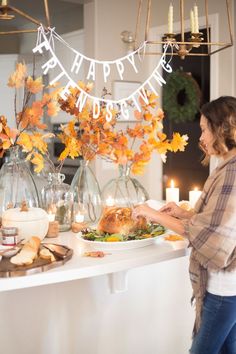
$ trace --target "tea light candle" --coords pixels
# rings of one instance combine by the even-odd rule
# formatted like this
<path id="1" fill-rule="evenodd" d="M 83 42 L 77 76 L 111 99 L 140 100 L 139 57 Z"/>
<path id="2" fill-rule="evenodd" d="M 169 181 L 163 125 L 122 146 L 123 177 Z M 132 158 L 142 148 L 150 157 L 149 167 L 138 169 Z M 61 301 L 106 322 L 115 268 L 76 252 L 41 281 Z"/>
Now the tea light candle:
<path id="1" fill-rule="evenodd" d="M 170 4 L 168 14 L 168 33 L 173 33 L 173 6 L 171 2 Z"/>
<path id="2" fill-rule="evenodd" d="M 202 191 L 198 190 L 197 186 L 196 188 L 195 186 L 194 190 L 189 191 L 189 202 L 192 208 L 194 208 L 195 205 L 201 195 Z"/>
<path id="3" fill-rule="evenodd" d="M 106 200 L 106 206 L 114 206 L 114 200 L 110 195 Z"/>
<path id="4" fill-rule="evenodd" d="M 55 221 L 55 214 L 49 211 L 48 213 L 48 217 L 50 223 L 51 222 Z"/>
<path id="5" fill-rule="evenodd" d="M 48 231 L 46 237 L 50 238 L 54 238 L 58 236 L 59 234 L 59 222 L 57 221 L 50 221 Z"/>
<path id="6" fill-rule="evenodd" d="M 80 223 L 82 223 L 84 220 L 84 215 L 79 212 L 75 215 L 75 222 Z"/>
<path id="7" fill-rule="evenodd" d="M 178 203 L 179 201 L 179 188 L 177 188 L 174 186 L 174 182 L 175 181 L 171 180 L 170 187 L 168 188 L 166 188 L 166 200 L 167 204 L 169 202 L 173 202 Z"/>

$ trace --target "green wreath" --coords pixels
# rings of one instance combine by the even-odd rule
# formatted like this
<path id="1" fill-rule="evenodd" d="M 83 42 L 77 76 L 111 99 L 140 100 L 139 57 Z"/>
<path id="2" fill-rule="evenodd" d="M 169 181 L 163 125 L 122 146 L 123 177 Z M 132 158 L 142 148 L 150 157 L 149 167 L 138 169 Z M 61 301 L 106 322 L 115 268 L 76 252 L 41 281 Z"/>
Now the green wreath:
<path id="1" fill-rule="evenodd" d="M 167 79 L 166 84 L 163 89 L 163 106 L 164 112 L 166 112 L 169 120 L 179 123 L 187 121 L 193 121 L 197 112 L 199 111 L 199 109 L 201 98 L 201 92 L 198 84 L 194 78 L 188 73 L 177 70 L 169 75 Z"/>

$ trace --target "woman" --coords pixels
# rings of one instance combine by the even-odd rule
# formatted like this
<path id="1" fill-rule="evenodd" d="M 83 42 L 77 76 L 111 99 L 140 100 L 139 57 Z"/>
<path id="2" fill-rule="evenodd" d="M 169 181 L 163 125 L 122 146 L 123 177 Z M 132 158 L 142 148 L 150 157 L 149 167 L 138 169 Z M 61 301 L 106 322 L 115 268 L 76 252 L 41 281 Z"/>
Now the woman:
<path id="1" fill-rule="evenodd" d="M 177 233 L 185 236 L 189 241 L 192 248 L 190 259 L 190 277 L 193 288 L 193 295 L 196 305 L 196 316 L 193 342 L 189 353 L 196 354 L 236 354 L 236 97 L 224 96 L 204 105 L 201 110 L 200 126 L 202 131 L 200 139 L 200 144 L 205 154 L 205 162 L 211 156 L 215 155 L 221 159 L 220 163 L 207 180 L 204 186 L 202 194 L 195 207 L 194 212 L 189 212 L 182 209 L 174 203 L 170 203 L 157 211 L 144 204 L 135 208 L 133 214 L 135 218 L 141 215 L 148 219 L 161 224 Z"/>

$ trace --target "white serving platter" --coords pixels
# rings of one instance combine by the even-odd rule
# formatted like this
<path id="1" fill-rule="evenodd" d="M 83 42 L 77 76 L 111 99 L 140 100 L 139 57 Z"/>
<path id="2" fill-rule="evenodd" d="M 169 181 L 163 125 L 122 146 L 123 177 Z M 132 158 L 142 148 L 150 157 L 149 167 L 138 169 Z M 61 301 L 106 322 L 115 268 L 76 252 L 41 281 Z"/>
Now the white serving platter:
<path id="1" fill-rule="evenodd" d="M 80 240 L 87 246 L 91 249 L 105 251 L 128 250 L 143 247 L 148 246 L 154 243 L 160 243 L 164 241 L 164 239 L 165 233 L 155 236 L 155 237 L 138 240 L 121 241 L 117 242 L 94 241 L 86 240 L 83 238 L 81 233 L 78 233 L 76 237 Z"/>

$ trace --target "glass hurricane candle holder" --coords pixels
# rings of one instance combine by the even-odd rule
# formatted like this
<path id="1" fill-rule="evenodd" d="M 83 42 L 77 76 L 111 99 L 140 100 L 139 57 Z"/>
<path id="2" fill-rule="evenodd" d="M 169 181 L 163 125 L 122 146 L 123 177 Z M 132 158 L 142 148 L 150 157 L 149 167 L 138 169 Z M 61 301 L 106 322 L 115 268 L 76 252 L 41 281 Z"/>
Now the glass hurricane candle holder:
<path id="1" fill-rule="evenodd" d="M 100 188 L 97 180 L 94 174 L 88 165 L 88 161 L 81 160 L 80 165 L 72 181 L 71 186 L 71 190 L 73 194 L 73 206 L 74 222 L 76 217 L 81 220 L 84 216 L 84 220 L 79 222 L 84 222 L 90 224 L 95 224 L 99 219 L 102 211 L 101 196 Z"/>
<path id="2" fill-rule="evenodd" d="M 23 201 L 25 201 L 29 207 L 39 207 L 39 199 L 36 187 L 34 180 L 27 163 L 24 158 L 18 145 L 9 149 L 8 155 L 5 162 L 2 167 L 0 171 L 0 214 L 2 215 L 3 211 L 9 208 L 15 208 L 20 207 Z"/>
<path id="3" fill-rule="evenodd" d="M 71 228 L 72 216 L 72 210 L 73 200 L 69 185 L 63 182 L 65 178 L 65 175 L 60 173 L 49 173 L 48 180 L 48 185 L 42 189 L 42 199 L 43 207 L 48 213 L 49 220 L 54 221 L 58 221 L 59 225 L 59 231 L 66 231 Z"/>

